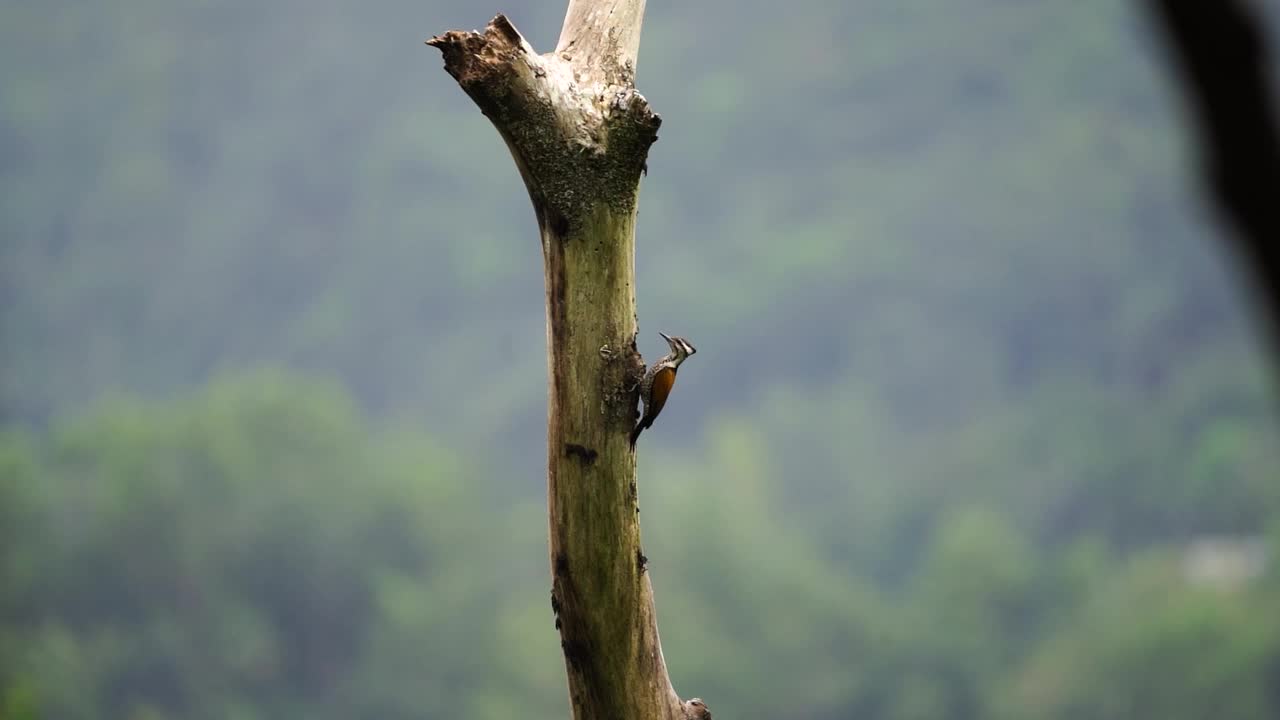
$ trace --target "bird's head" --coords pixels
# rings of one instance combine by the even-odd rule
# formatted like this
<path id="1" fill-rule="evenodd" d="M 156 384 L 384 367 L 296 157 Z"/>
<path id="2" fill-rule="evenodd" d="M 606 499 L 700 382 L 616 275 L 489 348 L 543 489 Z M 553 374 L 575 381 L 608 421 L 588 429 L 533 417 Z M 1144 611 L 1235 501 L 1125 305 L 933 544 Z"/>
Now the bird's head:
<path id="1" fill-rule="evenodd" d="M 691 355 L 697 353 L 696 349 L 684 338 L 677 336 L 669 336 L 662 332 L 658 333 L 666 340 L 670 347 L 674 363 L 678 366 Z"/>

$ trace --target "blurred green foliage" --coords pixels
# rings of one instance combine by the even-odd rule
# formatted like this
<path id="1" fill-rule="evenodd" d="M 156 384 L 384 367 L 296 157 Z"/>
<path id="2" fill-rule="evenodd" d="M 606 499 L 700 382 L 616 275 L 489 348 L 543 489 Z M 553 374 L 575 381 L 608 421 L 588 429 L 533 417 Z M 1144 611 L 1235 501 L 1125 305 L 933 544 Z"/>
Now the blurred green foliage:
<path id="1" fill-rule="evenodd" d="M 666 120 L 643 188 L 637 257 L 642 349 L 657 351 L 655 329 L 682 333 L 700 348 L 667 412 L 641 446 L 641 504 L 667 659 L 678 690 L 705 698 L 718 717 L 921 719 L 1280 717 L 1280 458 L 1274 380 L 1255 339 L 1248 300 L 1199 207 L 1178 136 L 1177 108 L 1138 17 L 1126 3 L 981 0 L 798 1 L 788 6 L 712 1 L 649 5 L 638 85 Z M 564 671 L 548 602 L 544 491 L 545 358 L 539 250 L 528 200 L 503 145 L 420 40 L 504 9 L 540 50 L 552 46 L 564 8 L 393 0 L 366 3 L 46 0 L 5 4 L 0 20 L 0 718 L 564 718 Z M 1245 582 L 1199 582 L 1186 571 L 1187 550 L 1205 535 L 1266 544 L 1270 569 Z"/>
<path id="2" fill-rule="evenodd" d="M 7 434 L 0 455 L 0 505 L 4 510 L 1 668 L 4 718 L 563 717 L 563 677 L 546 591 L 543 507 L 496 496 L 454 453 L 418 433 L 371 430 L 337 386 L 276 372 L 216 380 L 197 394 L 162 403 L 110 399 L 36 443 L 18 432 Z M 811 527 L 786 510 L 767 444 L 743 422 L 718 423 L 705 456 L 666 459 L 642 500 L 652 552 L 666 654 L 677 683 L 716 700 L 717 712 L 734 715 L 906 718 L 971 717 L 1272 717 L 1278 708 L 1273 682 L 1280 663 L 1280 581 L 1263 577 L 1242 590 L 1191 587 L 1171 546 L 1120 555 L 1096 533 L 1042 546 L 994 508 L 957 504 L 940 511 L 920 542 L 918 562 L 898 584 L 881 583 L 826 549 Z"/>

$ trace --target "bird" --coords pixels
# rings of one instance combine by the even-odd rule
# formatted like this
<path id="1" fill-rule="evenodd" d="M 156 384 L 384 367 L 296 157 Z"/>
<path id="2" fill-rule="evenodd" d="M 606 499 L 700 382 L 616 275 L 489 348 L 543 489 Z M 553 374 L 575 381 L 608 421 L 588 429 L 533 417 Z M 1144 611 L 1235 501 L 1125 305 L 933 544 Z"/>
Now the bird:
<path id="1" fill-rule="evenodd" d="M 651 365 L 646 371 L 640 384 L 640 398 L 644 406 L 644 414 L 630 433 L 630 443 L 633 448 L 641 432 L 650 427 L 665 405 L 675 381 L 678 368 L 686 359 L 697 351 L 685 338 L 658 333 L 670 346 L 671 352 Z"/>

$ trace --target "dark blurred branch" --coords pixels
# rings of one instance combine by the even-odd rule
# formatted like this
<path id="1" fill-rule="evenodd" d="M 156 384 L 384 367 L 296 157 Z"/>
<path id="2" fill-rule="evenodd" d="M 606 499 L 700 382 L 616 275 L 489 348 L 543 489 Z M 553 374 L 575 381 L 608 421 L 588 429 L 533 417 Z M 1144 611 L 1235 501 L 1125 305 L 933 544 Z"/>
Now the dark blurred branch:
<path id="1" fill-rule="evenodd" d="M 1242 255 L 1255 272 L 1268 304 L 1273 329 L 1280 327 L 1280 263 L 1275 246 L 1280 237 L 1280 126 L 1277 121 L 1266 38 L 1251 3 L 1234 0 L 1146 0 L 1151 12 L 1164 36 L 1169 58 L 1181 81 L 1196 130 L 1201 168 L 1224 218 L 1233 226 Z"/>

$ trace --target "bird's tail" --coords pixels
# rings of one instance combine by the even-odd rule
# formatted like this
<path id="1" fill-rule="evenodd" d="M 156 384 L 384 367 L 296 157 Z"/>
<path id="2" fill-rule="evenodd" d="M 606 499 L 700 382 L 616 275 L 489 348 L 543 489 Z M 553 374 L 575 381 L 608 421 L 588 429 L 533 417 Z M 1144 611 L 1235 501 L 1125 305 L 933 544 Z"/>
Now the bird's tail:
<path id="1" fill-rule="evenodd" d="M 652 422 L 652 419 L 646 418 L 638 422 L 631 432 L 630 437 L 630 444 L 633 449 L 641 432 L 651 426 Z"/>

